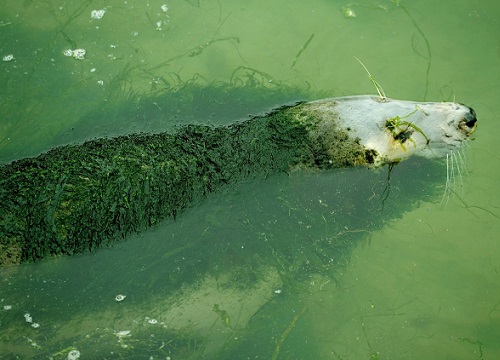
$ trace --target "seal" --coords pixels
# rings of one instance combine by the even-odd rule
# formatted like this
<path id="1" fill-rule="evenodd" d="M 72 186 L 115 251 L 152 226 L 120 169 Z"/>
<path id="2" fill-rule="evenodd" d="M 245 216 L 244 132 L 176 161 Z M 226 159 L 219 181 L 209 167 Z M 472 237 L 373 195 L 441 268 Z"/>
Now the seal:
<path id="1" fill-rule="evenodd" d="M 174 218 L 185 208 L 224 186 L 242 179 L 265 177 L 270 174 L 300 168 L 326 169 L 356 166 L 377 166 L 396 163 L 413 155 L 435 158 L 456 150 L 471 136 L 477 125 L 476 113 L 470 107 L 455 103 L 420 103 L 367 95 L 326 99 L 284 106 L 269 113 L 227 126 L 187 125 L 173 132 L 154 134 L 139 134 L 92 140 L 84 143 L 58 147 L 36 157 L 18 160 L 0 167 L 0 265 L 37 260 L 48 256 L 79 253 L 93 250 L 153 225 L 167 218 Z"/>

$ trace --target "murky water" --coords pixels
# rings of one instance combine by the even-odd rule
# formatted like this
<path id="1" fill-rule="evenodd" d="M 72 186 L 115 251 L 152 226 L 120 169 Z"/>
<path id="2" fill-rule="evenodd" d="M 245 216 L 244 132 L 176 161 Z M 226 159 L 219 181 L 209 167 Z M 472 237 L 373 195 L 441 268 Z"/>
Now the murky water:
<path id="1" fill-rule="evenodd" d="M 7 358 L 64 358 L 77 349 L 83 358 L 264 358 L 387 359 L 418 358 L 488 359 L 500 356 L 500 293 L 498 269 L 500 262 L 499 158 L 497 148 L 500 47 L 500 9 L 497 1 L 450 1 L 376 1 L 250 2 L 222 1 L 147 1 L 3 1 L 0 11 L 0 95 L 0 162 L 9 162 L 68 142 L 139 131 L 162 131 L 186 122 L 226 123 L 302 97 L 374 93 L 373 86 L 354 56 L 362 60 L 390 97 L 417 100 L 454 100 L 472 106 L 478 114 L 479 129 L 467 152 L 468 170 L 458 195 L 441 202 L 443 175 L 433 166 L 410 161 L 395 168 L 390 195 L 385 203 L 370 197 L 386 190 L 386 169 L 371 171 L 356 170 L 321 173 L 298 172 L 236 186 L 214 195 L 177 218 L 98 253 L 55 259 L 1 270 L 0 299 L 0 356 Z M 236 86 L 245 82 L 265 85 L 269 92 L 230 93 L 231 100 L 205 89 L 214 81 Z M 140 94 L 145 98 L 166 89 L 170 93 L 193 94 L 190 103 L 180 96 L 174 104 L 127 102 Z M 65 50 L 86 49 L 84 60 L 64 55 Z M 285 85 L 300 87 L 295 93 L 278 91 Z M 106 10 L 101 19 L 91 18 L 92 10 Z M 254 94 L 254 102 L 237 98 Z M 116 295 L 126 295 L 124 301 L 116 301 Z M 429 188 L 416 180 L 429 181 Z"/>

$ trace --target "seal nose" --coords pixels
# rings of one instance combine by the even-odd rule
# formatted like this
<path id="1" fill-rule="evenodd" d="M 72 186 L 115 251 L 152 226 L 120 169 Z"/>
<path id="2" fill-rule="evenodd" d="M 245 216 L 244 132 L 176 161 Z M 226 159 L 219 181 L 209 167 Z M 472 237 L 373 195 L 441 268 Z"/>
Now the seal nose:
<path id="1" fill-rule="evenodd" d="M 476 116 L 476 112 L 471 108 L 469 106 L 469 114 L 468 112 L 465 116 L 465 124 L 468 128 L 473 129 L 476 125 L 477 120 Z"/>

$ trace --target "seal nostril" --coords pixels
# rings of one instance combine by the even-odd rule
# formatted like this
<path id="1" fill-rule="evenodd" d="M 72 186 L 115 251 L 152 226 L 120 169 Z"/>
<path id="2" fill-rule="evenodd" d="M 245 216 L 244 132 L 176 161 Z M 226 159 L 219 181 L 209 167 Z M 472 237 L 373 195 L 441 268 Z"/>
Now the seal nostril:
<path id="1" fill-rule="evenodd" d="M 465 125 L 470 128 L 473 128 L 477 122 L 476 113 L 472 108 L 469 108 L 469 115 L 468 113 L 465 117 L 465 121 L 466 119 Z"/>
<path id="2" fill-rule="evenodd" d="M 467 127 L 472 128 L 474 127 L 477 121 L 477 119 L 476 118 L 472 118 L 474 119 L 470 120 L 465 123 Z"/>

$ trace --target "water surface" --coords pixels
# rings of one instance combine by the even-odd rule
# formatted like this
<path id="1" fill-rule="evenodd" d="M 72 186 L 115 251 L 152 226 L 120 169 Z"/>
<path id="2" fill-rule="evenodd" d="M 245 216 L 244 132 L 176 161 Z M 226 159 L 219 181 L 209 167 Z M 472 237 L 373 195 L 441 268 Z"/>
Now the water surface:
<path id="1" fill-rule="evenodd" d="M 167 358 L 249 358 L 273 358 L 378 359 L 486 359 L 499 357 L 500 318 L 498 265 L 500 261 L 499 160 L 497 150 L 500 44 L 498 39 L 500 7 L 496 1 L 398 1 L 325 1 L 300 2 L 176 1 L 107 1 L 4 1 L 0 8 L 0 56 L 14 56 L 13 60 L 0 62 L 0 161 L 6 163 L 70 142 L 131 132 L 169 130 L 185 122 L 222 124 L 266 111 L 275 106 L 312 97 L 375 93 L 373 86 L 355 57 L 360 58 L 390 97 L 423 101 L 455 100 L 473 107 L 478 114 L 479 128 L 467 151 L 467 173 L 456 195 L 442 201 L 444 174 L 437 167 L 409 161 L 395 168 L 390 195 L 384 203 L 380 202 L 386 188 L 387 168 L 375 171 L 297 172 L 239 185 L 220 192 L 171 221 L 127 239 L 110 250 L 1 269 L 0 307 L 1 356 L 66 358 L 69 352 L 78 348 L 84 358 Z M 170 94 L 191 94 L 164 104 L 146 100 L 166 91 Z M 86 49 L 84 61 L 63 55 L 65 49 Z M 246 91 L 209 92 L 215 82 L 233 90 L 246 83 Z M 102 19 L 91 19 L 92 10 L 106 10 Z M 119 293 L 127 296 L 121 303 L 114 299 Z"/>

